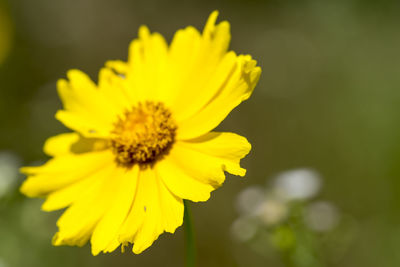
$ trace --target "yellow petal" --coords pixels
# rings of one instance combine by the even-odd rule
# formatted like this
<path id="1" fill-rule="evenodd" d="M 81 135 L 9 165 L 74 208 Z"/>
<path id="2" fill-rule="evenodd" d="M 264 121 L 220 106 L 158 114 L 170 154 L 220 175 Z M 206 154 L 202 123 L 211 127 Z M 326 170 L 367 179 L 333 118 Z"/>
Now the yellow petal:
<path id="1" fill-rule="evenodd" d="M 57 190 L 88 176 L 92 173 L 100 169 L 109 162 L 113 162 L 114 156 L 111 151 L 105 151 L 79 154 L 69 154 L 51 159 L 48 162 L 41 166 L 35 167 L 25 167 L 21 168 L 21 172 L 28 174 L 28 177 L 21 186 L 20 191 L 27 196 L 32 197 L 43 196 L 55 190 Z"/>
<path id="2" fill-rule="evenodd" d="M 216 22 L 218 15 L 218 11 L 213 11 L 210 15 L 204 28 L 203 33 L 203 37 L 206 42 L 207 48 L 211 53 L 210 58 L 219 58 L 225 54 L 229 46 L 230 40 L 231 39 L 230 32 L 230 25 L 228 21 L 223 21 L 216 26 Z"/>
<path id="3" fill-rule="evenodd" d="M 70 205 L 79 198 L 79 196 L 83 193 L 89 188 L 97 181 L 99 176 L 99 172 L 104 171 L 101 169 L 96 172 L 88 176 L 84 177 L 77 181 L 58 190 L 52 192 L 47 196 L 45 201 L 42 206 L 42 210 L 47 211 L 52 211 L 65 208 Z"/>
<path id="4" fill-rule="evenodd" d="M 203 175 L 204 171 L 197 173 L 193 177 L 193 173 L 187 171 L 187 168 L 182 168 L 181 158 L 172 151 L 176 149 L 179 153 L 184 148 L 178 149 L 179 145 L 175 144 L 169 155 L 164 159 L 158 162 L 155 167 L 159 177 L 161 177 L 164 183 L 172 193 L 181 198 L 190 200 L 195 202 L 208 200 L 210 196 L 210 192 L 216 189 L 216 183 L 210 183 L 207 181 L 201 181 L 200 179 Z M 186 165 L 191 164 L 191 165 L 200 164 L 189 158 L 185 158 Z M 208 167 L 206 166 L 197 165 L 198 169 Z M 218 175 L 223 174 L 221 167 Z"/>
<path id="5" fill-rule="evenodd" d="M 168 66 L 167 75 L 164 76 L 163 86 L 163 90 L 160 90 L 159 95 L 160 93 L 159 99 L 163 101 L 168 106 L 173 107 L 182 92 L 192 89 L 188 86 L 193 78 L 195 79 L 192 84 L 196 84 L 198 77 L 203 77 L 202 73 L 203 69 L 197 68 L 199 64 L 198 63 L 201 57 L 201 46 L 202 38 L 198 30 L 190 26 L 184 29 L 178 30 L 175 34 L 169 49 L 168 58 Z"/>
<path id="6" fill-rule="evenodd" d="M 108 124 L 107 126 L 101 122 L 95 121 L 88 117 L 78 113 L 72 113 L 64 110 L 60 110 L 56 112 L 55 118 L 64 124 L 68 128 L 76 131 L 89 138 L 107 138 L 112 128 Z"/>
<path id="7" fill-rule="evenodd" d="M 218 90 L 211 91 L 206 88 L 217 70 L 227 51 L 230 40 L 230 26 L 228 22 L 224 21 L 215 26 L 216 17 L 218 13 L 213 11 L 205 27 L 202 36 L 196 29 L 192 27 L 177 31 L 171 43 L 168 60 L 168 74 L 165 78 L 163 91 L 165 95 L 161 98 L 173 111 L 175 117 L 178 121 L 183 117 L 187 117 L 187 113 L 191 113 L 193 109 L 200 109 L 202 104 L 203 106 Z"/>
<path id="8" fill-rule="evenodd" d="M 122 75 L 126 75 L 126 74 L 128 71 L 128 65 L 126 62 L 119 60 L 109 60 L 111 61 L 107 61 L 105 65 L 106 67 Z"/>
<path id="9" fill-rule="evenodd" d="M 132 41 L 129 50 L 128 67 L 128 71 L 126 74 L 126 82 L 130 99 L 137 101 L 141 101 L 158 100 L 157 93 L 160 89 L 160 87 L 164 82 L 164 77 L 166 75 L 167 64 L 166 66 L 167 51 L 168 47 L 166 42 L 160 34 L 156 33 L 150 33 L 147 27 L 141 26 L 139 30 L 139 38 Z"/>
<path id="10" fill-rule="evenodd" d="M 243 101 L 249 98 L 253 90 L 259 79 L 262 70 L 256 66 L 256 62 L 249 56 L 239 56 L 237 67 L 218 94 L 202 109 L 198 111 L 198 113 L 183 121 L 179 122 L 179 126 L 177 136 L 177 140 L 186 140 L 195 138 L 201 136 L 214 129 L 230 112 L 234 108 Z"/>
<path id="11" fill-rule="evenodd" d="M 158 175 L 162 178 L 169 190 L 181 198 L 193 201 L 206 201 L 210 196 L 210 192 L 216 189 L 224 182 L 225 178 L 224 171 L 237 175 L 244 176 L 246 171 L 240 167 L 240 160 L 250 151 L 251 146 L 245 138 L 232 133 L 220 133 L 212 132 L 199 138 L 188 141 L 182 141 L 176 142 L 171 150 L 164 160 L 157 162 L 155 167 Z"/>
<path id="12" fill-rule="evenodd" d="M 43 149 L 46 154 L 50 156 L 60 156 L 71 153 L 78 154 L 93 151 L 97 151 L 105 149 L 107 146 L 107 141 L 102 139 L 92 138 L 85 138 L 77 133 L 64 133 L 48 138 L 46 141 Z"/>
<path id="13" fill-rule="evenodd" d="M 80 135 L 76 133 L 64 133 L 59 135 L 48 138 L 45 143 L 43 149 L 46 154 L 50 156 L 62 155 L 70 153 L 71 145 L 76 142 L 80 139 Z"/>
<path id="14" fill-rule="evenodd" d="M 121 244 L 129 242 L 134 243 L 133 252 L 137 254 L 149 247 L 158 237 L 162 232 L 167 231 L 173 233 L 177 227 L 181 225 L 183 221 L 183 203 L 181 199 L 171 194 L 152 169 L 148 168 L 140 172 L 137 191 L 132 208 L 121 230 L 120 237 Z"/>
<path id="15" fill-rule="evenodd" d="M 80 71 L 76 70 L 70 70 L 67 74 L 69 81 L 63 80 L 64 79 L 59 80 L 57 85 L 59 94 L 64 106 L 64 110 L 57 113 L 56 117 L 68 127 L 81 133 L 82 135 L 90 137 L 91 136 L 106 137 L 112 128 L 112 124 L 115 120 L 117 115 L 121 113 L 121 110 L 112 105 L 108 99 L 104 95 L 90 79 L 87 75 Z"/>
<path id="16" fill-rule="evenodd" d="M 131 108 L 136 102 L 129 98 L 129 94 L 127 86 L 125 79 L 126 74 L 119 75 L 109 68 L 102 68 L 99 73 L 99 82 L 98 84 L 99 90 L 113 107 L 116 110 L 121 110 L 121 112 Z M 125 64 L 126 69 L 128 65 L 125 63 L 116 63 L 112 64 L 108 61 L 105 65 L 111 65 L 112 67 L 122 69 L 121 64 Z"/>
<path id="17" fill-rule="evenodd" d="M 235 53 L 231 51 L 225 55 L 215 68 L 212 74 L 210 73 L 202 84 L 201 90 L 200 88 L 194 88 L 191 90 L 186 90 L 186 92 L 182 93 L 177 100 L 177 104 L 173 107 L 174 113 L 174 117 L 179 123 L 188 119 L 193 116 L 209 104 L 224 88 L 231 77 L 234 71 L 237 67 L 237 57 Z M 178 104 L 179 102 L 184 103 L 190 103 L 190 105 L 186 105 Z"/>
<path id="18" fill-rule="evenodd" d="M 180 152 L 182 156 L 182 165 L 184 159 L 190 158 L 193 161 L 199 163 L 193 166 L 203 165 L 205 170 L 208 165 L 210 170 L 212 165 L 219 164 L 223 170 L 235 175 L 244 176 L 246 172 L 246 170 L 240 167 L 240 160 L 248 154 L 251 148 L 251 145 L 246 138 L 233 133 L 221 132 L 211 132 L 199 138 L 179 142 L 181 146 L 196 152 L 198 155 L 193 152 L 190 154 L 186 154 L 182 151 Z M 212 177 L 216 177 L 215 173 Z"/>
<path id="19" fill-rule="evenodd" d="M 107 252 L 111 252 L 119 245 L 118 236 L 119 229 L 126 218 L 133 201 L 135 195 L 137 182 L 138 180 L 139 166 L 135 165 L 132 169 L 125 170 L 127 169 L 120 168 L 116 174 L 111 179 L 118 179 L 121 185 L 119 190 L 112 199 L 108 200 L 112 203 L 110 209 L 105 214 L 96 227 L 91 238 L 92 250 L 93 255 L 96 255 L 102 251 Z"/>
<path id="20" fill-rule="evenodd" d="M 203 35 L 204 35 L 210 38 L 213 33 L 215 28 L 215 24 L 219 13 L 217 10 L 214 10 L 209 16 L 209 18 L 208 18 L 205 26 L 203 31 Z"/>
<path id="21" fill-rule="evenodd" d="M 115 176 L 117 173 L 115 164 L 113 164 L 104 168 L 103 171 L 98 173 L 97 180 L 81 194 L 79 196 L 74 202 L 63 214 L 57 222 L 59 230 L 53 239 L 53 244 L 57 246 L 60 245 L 75 245 L 82 246 L 88 241 L 96 225 L 108 209 L 112 200 L 119 191 L 122 185 L 120 180 Z"/>

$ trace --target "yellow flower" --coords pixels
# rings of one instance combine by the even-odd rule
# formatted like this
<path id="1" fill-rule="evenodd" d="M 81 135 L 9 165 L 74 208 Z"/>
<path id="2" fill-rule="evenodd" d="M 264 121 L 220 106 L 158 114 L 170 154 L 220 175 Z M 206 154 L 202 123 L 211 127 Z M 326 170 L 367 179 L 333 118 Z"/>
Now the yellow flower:
<path id="1" fill-rule="evenodd" d="M 120 245 L 125 246 L 133 242 L 133 253 L 140 253 L 147 248 L 164 232 L 173 233 L 183 222 L 183 198 L 196 202 L 208 200 L 212 191 L 221 186 L 225 178 L 225 171 L 235 175 L 245 176 L 245 170 L 239 166 L 240 161 L 250 150 L 251 146 L 245 138 L 233 133 L 211 132 L 228 114 L 235 107 L 250 96 L 259 78 L 261 70 L 249 55 L 237 55 L 228 49 L 230 38 L 229 22 L 224 21 L 216 25 L 217 12 L 212 12 L 202 34 L 192 27 L 177 31 L 169 47 L 160 33 L 151 33 L 143 25 L 139 31 L 139 37 L 130 44 L 128 62 L 109 61 L 100 72 L 97 86 L 83 73 L 77 70 L 70 70 L 67 75 L 68 79 L 58 81 L 58 91 L 65 108 L 57 112 L 56 118 L 75 132 L 49 138 L 44 145 L 45 153 L 54 157 L 42 166 L 21 168 L 29 176 L 20 189 L 28 197 L 46 197 L 42 210 L 49 211 L 67 208 L 57 223 L 59 230 L 53 238 L 53 245 L 83 245 L 90 239 L 94 256 L 101 252 L 112 252 Z"/>

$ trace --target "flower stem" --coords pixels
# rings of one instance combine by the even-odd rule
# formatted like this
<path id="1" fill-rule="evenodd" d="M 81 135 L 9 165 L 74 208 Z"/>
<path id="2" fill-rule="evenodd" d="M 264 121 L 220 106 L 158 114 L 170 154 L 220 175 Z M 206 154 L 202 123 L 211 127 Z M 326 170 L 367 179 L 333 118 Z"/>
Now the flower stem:
<path id="1" fill-rule="evenodd" d="M 189 204 L 189 201 L 185 200 L 184 201 L 184 227 L 185 241 L 186 257 L 185 262 L 186 260 L 186 267 L 195 267 L 196 265 L 195 263 L 196 257 L 195 238 L 191 215 Z"/>

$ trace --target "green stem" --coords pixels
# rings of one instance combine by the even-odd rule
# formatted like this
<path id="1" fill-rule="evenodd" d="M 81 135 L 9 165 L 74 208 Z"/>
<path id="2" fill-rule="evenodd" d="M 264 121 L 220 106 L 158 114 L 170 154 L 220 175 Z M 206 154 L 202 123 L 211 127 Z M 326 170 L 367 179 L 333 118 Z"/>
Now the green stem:
<path id="1" fill-rule="evenodd" d="M 195 239 L 193 226 L 192 222 L 190 209 L 188 200 L 184 200 L 184 232 L 185 236 L 186 258 L 186 267 L 194 267 L 197 265 L 195 264 L 196 256 Z"/>

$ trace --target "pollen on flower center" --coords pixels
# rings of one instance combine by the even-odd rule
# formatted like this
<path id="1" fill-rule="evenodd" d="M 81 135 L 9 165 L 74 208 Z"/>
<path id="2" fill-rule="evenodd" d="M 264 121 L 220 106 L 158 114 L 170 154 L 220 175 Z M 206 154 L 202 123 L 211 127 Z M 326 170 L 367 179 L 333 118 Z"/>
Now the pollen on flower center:
<path id="1" fill-rule="evenodd" d="M 160 102 L 152 102 L 148 102 L 140 103 L 136 106 L 125 112 L 122 117 L 118 118 L 111 133 L 111 147 L 116 157 L 116 161 L 122 165 L 129 166 L 135 163 L 149 163 L 155 160 L 161 155 L 167 151 L 174 141 L 175 134 L 177 127 L 172 118 L 171 112 Z"/>

